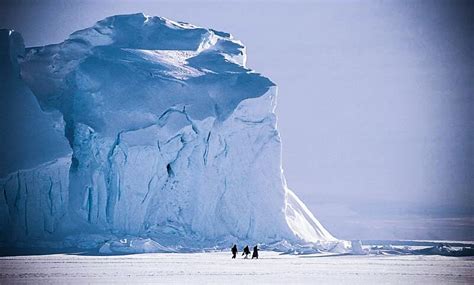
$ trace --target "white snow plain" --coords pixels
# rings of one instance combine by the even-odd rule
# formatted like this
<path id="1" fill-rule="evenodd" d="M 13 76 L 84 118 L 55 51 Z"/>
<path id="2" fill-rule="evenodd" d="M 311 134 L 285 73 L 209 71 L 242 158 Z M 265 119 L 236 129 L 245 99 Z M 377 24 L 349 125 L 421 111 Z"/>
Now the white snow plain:
<path id="1" fill-rule="evenodd" d="M 92 283 L 134 283 L 139 284 L 152 283 L 197 284 L 246 284 L 250 283 L 265 284 L 424 284 L 474 284 L 474 257 L 469 257 L 378 255 L 359 256 L 355 255 L 285 255 L 269 251 L 261 251 L 259 260 L 243 259 L 239 254 L 237 259 L 232 260 L 230 252 L 192 253 L 161 253 L 113 256 L 100 256 L 73 254 L 34 255 L 7 257 L 0 257 L 0 284 L 21 283 L 32 283 L 36 284 L 49 283 L 59 284 Z"/>

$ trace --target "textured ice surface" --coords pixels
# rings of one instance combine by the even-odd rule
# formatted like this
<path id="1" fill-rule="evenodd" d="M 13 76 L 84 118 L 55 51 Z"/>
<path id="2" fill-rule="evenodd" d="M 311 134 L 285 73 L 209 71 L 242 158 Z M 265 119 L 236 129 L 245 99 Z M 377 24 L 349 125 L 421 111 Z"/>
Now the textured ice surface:
<path id="1" fill-rule="evenodd" d="M 161 18 L 136 14 L 109 17 L 86 29 L 74 33 L 62 43 L 29 49 L 21 60 L 21 78 L 8 94 L 9 100 L 28 87 L 29 100 L 37 99 L 43 111 L 36 105 L 38 112 L 56 113 L 65 123 L 49 126 L 27 122 L 31 129 L 43 128 L 41 139 L 53 139 L 56 130 L 61 129 L 62 137 L 35 147 L 55 151 L 45 161 L 67 156 L 70 147 L 63 142 L 67 139 L 73 151 L 71 163 L 58 162 L 52 171 L 61 175 L 48 174 L 37 160 L 26 161 L 36 168 L 30 175 L 54 185 L 53 190 L 43 193 L 44 184 L 23 182 L 28 191 L 13 188 L 14 181 L 4 187 L 4 191 L 22 193 L 22 198 L 31 202 L 22 204 L 29 213 L 40 213 L 44 204 L 29 205 L 35 201 L 44 200 L 43 195 L 55 197 L 64 192 L 63 200 L 50 199 L 51 213 L 44 227 L 35 227 L 35 231 L 43 229 L 55 233 L 50 221 L 58 222 L 65 213 L 66 230 L 57 234 L 74 233 L 78 243 L 87 245 L 87 234 L 113 234 L 118 237 L 135 236 L 135 247 L 111 240 L 103 250 L 112 249 L 138 251 L 161 251 L 169 246 L 203 247 L 215 244 L 225 246 L 237 240 L 269 244 L 284 241 L 292 243 L 316 243 L 325 248 L 345 247 L 326 231 L 294 193 L 287 188 L 281 168 L 281 144 L 275 118 L 276 86 L 270 80 L 245 66 L 246 57 L 244 45 L 229 34 Z M 27 238 L 31 236 L 28 222 L 20 223 L 11 218 L 3 221 L 3 233 L 9 232 L 12 224 L 17 225 Z M 26 167 L 18 165 L 4 173 L 14 177 Z M 19 137 L 20 151 L 30 146 L 27 138 Z M 17 131 L 7 124 L 2 134 Z M 13 207 L 8 203 L 0 204 L 2 212 Z M 90 244 L 98 244 L 92 235 Z"/>

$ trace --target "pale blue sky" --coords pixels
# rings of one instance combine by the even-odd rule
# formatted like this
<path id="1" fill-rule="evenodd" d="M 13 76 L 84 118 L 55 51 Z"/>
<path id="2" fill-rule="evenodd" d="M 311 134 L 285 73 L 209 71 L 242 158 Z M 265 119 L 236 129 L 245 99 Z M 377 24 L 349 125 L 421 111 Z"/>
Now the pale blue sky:
<path id="1" fill-rule="evenodd" d="M 283 164 L 288 183 L 330 231 L 340 238 L 404 239 L 474 239 L 474 82 L 474 6 L 467 1 L 248 1 L 206 2 L 116 1 L 21 1 L 2 2 L 0 24 L 1 28 L 14 28 L 23 34 L 27 45 L 42 45 L 61 41 L 74 31 L 91 25 L 104 17 L 116 14 L 142 12 L 232 33 L 247 46 L 249 66 L 273 80 L 279 87 L 278 124 L 283 139 Z"/>

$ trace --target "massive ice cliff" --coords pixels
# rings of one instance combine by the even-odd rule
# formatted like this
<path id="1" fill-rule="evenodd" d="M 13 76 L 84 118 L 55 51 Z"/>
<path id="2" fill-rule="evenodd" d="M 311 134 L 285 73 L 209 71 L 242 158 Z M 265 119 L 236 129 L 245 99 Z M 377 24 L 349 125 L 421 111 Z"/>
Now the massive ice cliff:
<path id="1" fill-rule="evenodd" d="M 85 238 L 92 236 L 141 237 L 168 246 L 204 247 L 214 244 L 226 246 L 233 240 L 269 244 L 285 241 L 295 244 L 312 243 L 337 245 L 338 241 L 326 231 L 294 193 L 287 188 L 281 167 L 281 144 L 275 117 L 276 86 L 268 79 L 246 67 L 245 47 L 230 34 L 157 17 L 135 14 L 109 17 L 88 28 L 74 33 L 62 43 L 23 50 L 21 35 L 9 30 L 1 30 L 2 99 L 1 148 L 0 188 L 1 236 L 3 241 L 60 240 L 67 235 Z"/>

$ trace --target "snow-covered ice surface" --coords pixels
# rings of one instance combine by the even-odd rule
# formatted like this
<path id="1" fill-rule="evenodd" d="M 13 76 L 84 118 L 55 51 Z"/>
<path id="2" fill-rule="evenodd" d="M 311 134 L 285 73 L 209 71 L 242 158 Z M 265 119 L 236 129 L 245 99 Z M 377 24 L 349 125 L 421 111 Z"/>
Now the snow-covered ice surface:
<path id="1" fill-rule="evenodd" d="M 303 283 L 308 284 L 474 284 L 474 257 L 466 257 L 461 258 L 438 256 L 401 256 L 397 255 L 381 256 L 333 256 L 311 255 L 298 256 L 290 255 L 281 255 L 275 252 L 261 251 L 259 260 L 231 259 L 230 252 L 196 253 L 162 253 L 114 256 L 98 256 L 69 254 L 59 254 L 30 256 L 0 257 L 0 284 L 31 282 L 35 284 L 48 283 L 62 284 L 81 283 L 130 283 L 138 284 L 149 283 L 200 284 L 299 284 Z"/>

